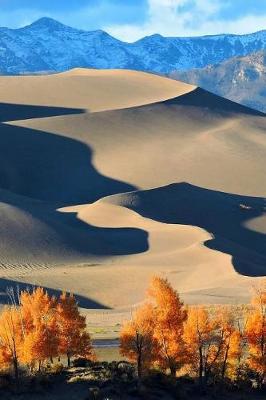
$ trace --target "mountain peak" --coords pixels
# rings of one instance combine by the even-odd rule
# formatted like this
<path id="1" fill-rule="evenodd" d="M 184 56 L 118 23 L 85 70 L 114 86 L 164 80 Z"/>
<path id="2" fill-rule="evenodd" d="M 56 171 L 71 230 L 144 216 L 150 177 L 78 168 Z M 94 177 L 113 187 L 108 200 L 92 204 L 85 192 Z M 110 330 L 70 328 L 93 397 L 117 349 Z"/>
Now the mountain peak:
<path id="1" fill-rule="evenodd" d="M 153 41 L 157 41 L 163 39 L 163 40 L 166 39 L 164 40 L 168 39 L 160 34 L 156 33 L 155 34 L 144 36 L 146 37 L 141 38 L 134 43 L 137 43 Z"/>
<path id="2" fill-rule="evenodd" d="M 26 28 L 45 28 L 60 29 L 64 28 L 67 26 L 62 23 L 52 18 L 48 17 L 42 17 L 31 24 L 25 27 Z"/>

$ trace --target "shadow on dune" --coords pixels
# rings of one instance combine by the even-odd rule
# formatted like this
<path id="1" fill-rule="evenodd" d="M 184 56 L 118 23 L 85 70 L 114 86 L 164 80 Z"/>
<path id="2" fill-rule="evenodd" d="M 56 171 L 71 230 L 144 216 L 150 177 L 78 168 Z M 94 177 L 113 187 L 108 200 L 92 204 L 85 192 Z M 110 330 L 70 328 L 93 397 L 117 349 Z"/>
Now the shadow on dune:
<path id="1" fill-rule="evenodd" d="M 55 252 L 55 260 L 57 252 L 66 254 L 66 262 L 71 252 L 84 262 L 88 256 L 96 256 L 105 257 L 127 255 L 145 252 L 148 250 L 148 235 L 146 231 L 136 228 L 125 227 L 117 228 L 108 228 L 92 226 L 78 219 L 76 212 L 61 212 L 56 210 L 53 204 L 46 203 L 13 194 L 4 190 L 0 190 L 0 203 L 9 205 L 22 212 L 23 229 L 21 229 L 20 214 L 17 221 L 14 222 L 15 215 L 12 210 L 7 211 L 8 220 L 5 219 L 5 208 L 0 214 L 0 239 L 4 237 L 9 229 L 14 230 L 12 240 L 17 244 L 19 240 L 21 246 L 29 246 L 29 253 L 31 250 L 31 244 L 35 248 L 34 252 L 38 251 L 36 247 L 48 254 Z M 28 233 L 33 229 L 32 241 L 29 244 Z M 19 235 L 25 230 L 25 245 L 24 242 L 24 236 Z M 10 245 L 10 252 L 12 252 L 12 242 Z M 27 225 L 28 217 L 30 218 L 29 225 Z M 43 259 L 40 255 L 40 265 Z"/>
<path id="2" fill-rule="evenodd" d="M 5 279 L 0 278 L 0 304 L 5 305 L 10 304 L 10 299 L 7 293 L 7 289 L 13 289 L 16 298 L 17 300 L 17 294 L 23 290 L 27 290 L 31 291 L 36 286 L 28 283 L 21 282 Z M 77 300 L 80 307 L 88 309 L 110 309 L 110 308 L 95 301 L 86 297 L 78 295 L 74 293 L 75 299 Z M 49 294 L 58 298 L 62 292 L 59 290 L 53 289 L 45 287 L 44 288 Z"/>
<path id="3" fill-rule="evenodd" d="M 0 187 L 24 196 L 55 203 L 60 207 L 72 204 L 91 203 L 102 197 L 112 194 L 131 191 L 137 188 L 123 182 L 102 175 L 93 167 L 93 152 L 89 147 L 79 141 L 46 132 L 5 124 L 0 124 Z M 41 115 L 51 116 L 51 108 L 55 115 L 62 115 L 64 109 L 45 107 L 22 106 L 24 118 L 29 115 L 37 117 Z M 7 113 L 11 119 L 17 119 L 17 105 L 9 105 Z M 70 109 L 65 109 L 66 114 L 70 113 Z"/>
<path id="4" fill-rule="evenodd" d="M 58 208 L 74 204 L 91 203 L 106 195 L 135 190 L 133 186 L 102 175 L 94 168 L 92 159 L 93 155 L 90 147 L 76 140 L 50 133 L 2 123 L 0 127 L 0 189 L 0 202 L 15 207 L 15 211 L 20 210 L 37 222 L 36 245 L 38 249 L 38 239 L 42 244 L 48 240 L 44 237 L 47 231 L 52 232 L 52 238 L 49 237 L 48 252 L 55 237 L 64 251 L 72 250 L 83 256 L 90 254 L 101 256 L 128 255 L 143 252 L 148 249 L 147 232 L 134 228 L 100 228 L 91 226 L 76 218 L 76 213 L 63 213 L 55 210 Z M 64 109 L 59 108 L 22 106 L 24 118 L 29 117 L 51 116 L 51 111 L 56 115 L 63 115 Z M 0 234 L 4 237 L 9 230 L 10 222 L 14 230 L 12 240 L 16 241 L 16 228 L 21 232 L 21 221 L 14 221 L 11 210 L 9 214 L 3 207 L 0 214 L 5 223 L 5 229 L 0 225 Z M 9 105 L 7 115 L 13 119 L 17 116 L 17 105 Z M 66 114 L 70 113 L 70 109 L 65 109 Z M 25 238 L 25 247 L 29 244 Z M 39 228 L 38 220 L 42 224 Z M 30 225 L 24 229 L 31 229 Z M 21 237 L 20 243 L 24 243 Z"/>
<path id="5" fill-rule="evenodd" d="M 214 249 L 232 255 L 233 264 L 237 272 L 243 275 L 252 276 L 266 276 L 266 235 L 257 231 L 249 229 L 244 225 L 250 220 L 261 217 L 266 213 L 266 207 L 265 199 L 231 194 L 206 189 L 185 183 L 170 184 L 172 185 L 144 191 L 138 191 L 128 194 L 117 195 L 106 199 L 109 202 L 122 205 L 137 212 L 143 216 L 158 221 L 166 223 L 190 225 L 197 226 L 206 230 L 214 237 L 204 244 L 209 248 Z"/>
<path id="6" fill-rule="evenodd" d="M 183 106 L 187 106 L 210 110 L 215 112 L 216 111 L 219 113 L 244 114 L 254 116 L 260 116 L 265 117 L 266 115 L 259 111 L 252 109 L 229 100 L 214 94 L 198 87 L 194 90 L 190 92 L 175 98 L 164 101 L 162 104 L 169 105 Z"/>
<path id="7" fill-rule="evenodd" d="M 36 118 L 43 118 L 48 117 L 68 115 L 75 114 L 80 114 L 86 112 L 85 110 L 81 109 L 74 108 L 54 107 L 30 105 L 16 104 L 4 103 L 0 103 L 0 122 L 16 121 L 21 120 Z"/>

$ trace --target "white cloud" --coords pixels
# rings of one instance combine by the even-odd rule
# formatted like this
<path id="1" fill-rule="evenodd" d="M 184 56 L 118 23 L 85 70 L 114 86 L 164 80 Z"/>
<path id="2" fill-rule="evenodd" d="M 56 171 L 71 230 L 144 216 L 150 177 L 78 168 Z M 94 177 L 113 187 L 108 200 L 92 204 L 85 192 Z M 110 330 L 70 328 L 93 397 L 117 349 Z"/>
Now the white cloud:
<path id="1" fill-rule="evenodd" d="M 247 33 L 265 29 L 266 23 L 266 15 L 256 16 L 251 15 L 242 17 L 234 20 L 222 20 L 217 17 L 221 8 L 226 6 L 226 1 L 222 2 L 219 0 L 193 0 L 193 6 L 189 7 L 191 1 L 187 0 L 148 0 L 149 7 L 148 18 L 145 23 L 136 25 L 112 25 L 102 28 L 119 39 L 131 42 L 139 39 L 145 36 L 157 33 L 167 36 L 192 36 L 223 33 Z"/>
<path id="2" fill-rule="evenodd" d="M 233 21 L 216 21 L 210 22 L 206 24 L 206 28 L 210 34 L 221 33 L 229 33 L 242 34 L 254 32 L 262 30 L 265 30 L 266 24 L 266 14 L 260 16 L 250 15 L 237 19 Z M 203 32 L 204 28 L 203 26 L 200 32 Z"/>
<path id="3" fill-rule="evenodd" d="M 45 13 L 45 16 L 53 17 L 66 24 L 88 30 L 101 28 L 119 39 L 131 42 L 151 34 L 157 33 L 167 36 L 192 36 L 223 33 L 249 33 L 266 28 L 266 14 L 256 15 L 248 15 L 232 19 L 222 20 L 219 16 L 223 8 L 230 6 L 232 0 L 147 0 L 148 4 L 147 20 L 143 23 L 135 24 L 107 24 L 110 15 L 121 11 L 119 6 L 108 8 L 102 2 L 96 6 L 92 6 L 81 9 L 77 9 L 70 13 L 62 13 L 58 12 L 53 14 Z M 0 13 L 0 26 L 19 27 L 24 26 L 43 16 L 43 12 L 37 9 L 16 9 L 13 13 L 3 12 Z M 129 7 L 127 13 L 131 12 Z"/>

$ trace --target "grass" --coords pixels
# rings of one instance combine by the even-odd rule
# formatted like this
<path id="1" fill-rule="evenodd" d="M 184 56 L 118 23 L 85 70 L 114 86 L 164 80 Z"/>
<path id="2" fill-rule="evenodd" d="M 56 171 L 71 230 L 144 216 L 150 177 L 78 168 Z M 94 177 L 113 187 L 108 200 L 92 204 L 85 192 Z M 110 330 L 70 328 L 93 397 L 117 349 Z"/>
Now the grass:
<path id="1" fill-rule="evenodd" d="M 118 361 L 125 360 L 125 358 L 124 357 L 120 355 L 118 347 L 109 347 L 105 348 L 96 348 L 94 349 L 98 360 L 101 362 L 104 361 L 110 362 L 114 361 Z"/>
<path id="2" fill-rule="evenodd" d="M 118 339 L 121 327 L 121 325 L 120 324 L 110 325 L 94 324 L 90 324 L 88 320 L 87 327 L 88 325 L 88 331 L 93 339 L 107 339 L 105 340 L 112 339 Z"/>

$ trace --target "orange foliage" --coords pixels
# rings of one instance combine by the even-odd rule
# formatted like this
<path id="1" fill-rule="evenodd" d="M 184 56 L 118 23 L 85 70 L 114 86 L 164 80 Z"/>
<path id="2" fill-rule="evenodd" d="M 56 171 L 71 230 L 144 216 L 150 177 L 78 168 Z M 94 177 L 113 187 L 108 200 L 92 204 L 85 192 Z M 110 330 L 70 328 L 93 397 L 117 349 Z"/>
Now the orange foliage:
<path id="1" fill-rule="evenodd" d="M 90 337 L 86 332 L 86 321 L 85 317 L 80 315 L 77 303 L 73 295 L 67 295 L 66 293 L 62 293 L 58 302 L 56 311 L 59 329 L 59 350 L 61 354 L 66 354 L 68 359 L 68 365 L 70 365 L 70 358 L 73 356 L 82 356 L 90 359 L 94 358 L 94 353 L 93 353 L 91 344 Z"/>
<path id="2" fill-rule="evenodd" d="M 24 323 L 24 327 L 26 332 L 30 331 L 41 323 L 44 323 L 50 320 L 54 312 L 54 308 L 56 301 L 54 297 L 50 297 L 48 293 L 43 288 L 39 287 L 30 292 L 28 291 L 22 291 L 20 295 L 21 308 L 21 312 L 23 319 Z"/>
<path id="3" fill-rule="evenodd" d="M 153 310 L 155 326 L 154 327 L 154 337 L 158 344 L 158 350 L 156 359 L 156 363 L 163 369 L 170 369 L 172 375 L 175 375 L 177 370 L 182 366 L 185 360 L 183 333 L 184 323 L 187 317 L 187 312 L 179 297 L 178 293 L 173 289 L 168 280 L 158 277 L 154 277 L 151 282 L 148 292 L 149 300 L 152 302 L 154 310 Z"/>
<path id="4" fill-rule="evenodd" d="M 0 361 L 2 361 L 2 367 L 8 367 L 11 365 L 13 366 L 14 372 L 16 379 L 18 378 L 18 366 L 21 344 L 22 346 L 22 328 L 20 315 L 18 310 L 14 307 L 6 307 L 0 315 Z"/>
<path id="5" fill-rule="evenodd" d="M 154 277 L 148 290 L 148 298 L 145 306 L 136 311 L 131 321 L 124 324 L 121 334 L 121 352 L 132 361 L 139 362 L 146 359 L 146 368 L 154 364 L 165 370 L 169 369 L 174 376 L 177 369 L 183 366 L 187 366 L 193 374 L 199 377 L 201 383 L 206 383 L 212 379 L 223 379 L 238 380 L 245 376 L 246 359 L 249 366 L 259 377 L 258 381 L 261 385 L 265 381 L 266 367 L 266 283 L 258 290 L 252 300 L 252 312 L 249 306 L 234 308 L 227 306 L 199 307 L 190 307 L 186 310 L 177 293 L 166 279 Z M 248 355 L 246 351 L 246 342 L 248 346 Z M 144 351 L 141 346 L 144 342 Z"/>
<path id="6" fill-rule="evenodd" d="M 23 356 L 22 361 L 33 366 L 37 363 L 40 365 L 44 360 L 51 359 L 59 355 L 58 348 L 59 341 L 56 328 L 53 323 L 51 324 L 42 323 L 35 327 L 33 331 L 28 333 L 25 337 L 23 348 Z"/>
<path id="7" fill-rule="evenodd" d="M 145 304 L 134 312 L 132 320 L 125 323 L 122 328 L 120 335 L 120 351 L 122 355 L 127 357 L 131 361 L 137 363 L 138 375 L 140 379 L 145 371 L 151 364 L 155 357 L 157 346 L 156 341 L 153 336 L 153 332 L 155 327 L 154 320 L 153 309 L 150 304 Z"/>
<path id="8" fill-rule="evenodd" d="M 235 322 L 232 311 L 227 307 L 215 307 L 214 312 L 203 307 L 194 307 L 189 309 L 188 316 L 184 331 L 184 339 L 186 343 L 188 358 L 188 363 L 201 381 L 207 381 L 211 374 L 215 374 L 223 379 L 227 376 L 233 379 L 235 378 L 237 369 L 241 358 L 242 349 L 241 344 L 241 336 L 239 330 L 235 326 Z"/>
<path id="9" fill-rule="evenodd" d="M 186 347 L 188 358 L 188 363 L 191 367 L 194 372 L 196 372 L 200 379 L 202 379 L 209 365 L 210 360 L 213 356 L 213 349 L 212 345 L 213 339 L 213 334 L 215 327 L 215 321 L 211 319 L 209 314 L 204 307 L 194 307 L 189 309 L 188 316 L 184 329 L 184 339 L 186 343 Z"/>
<path id="10" fill-rule="evenodd" d="M 38 361 L 39 365 L 42 361 L 58 356 L 59 352 L 58 345 L 59 347 L 58 328 L 56 320 L 55 306 L 56 302 L 55 298 L 49 296 L 47 292 L 42 288 L 37 288 L 31 293 L 25 291 L 21 293 L 21 314 L 23 322 L 24 334 L 24 342 L 22 356 L 23 362 L 33 365 Z"/>
<path id="11" fill-rule="evenodd" d="M 75 355 L 89 358 L 93 358 L 90 336 L 86 331 L 86 318 L 80 315 L 77 304 L 73 296 L 61 295 L 59 301 L 55 297 L 51 297 L 43 288 L 35 288 L 32 293 L 28 291 L 23 291 L 20 295 L 20 305 L 6 308 L 0 315 L 0 368 L 9 367 L 12 363 L 17 378 L 18 372 L 18 362 L 26 364 L 32 368 L 37 365 L 40 367 L 44 361 L 51 360 L 55 357 L 61 354 L 67 354 L 70 364 L 70 356 Z"/>
<path id="12" fill-rule="evenodd" d="M 231 308 L 227 307 L 219 307 L 215 314 L 216 328 L 215 336 L 217 352 L 216 351 L 217 356 L 215 362 L 218 369 L 222 378 L 226 376 L 230 377 L 231 379 L 235 379 L 237 375 L 237 371 L 241 360 L 242 351 L 241 342 L 241 335 L 239 330 L 236 326 L 235 319 Z"/>
<path id="13" fill-rule="evenodd" d="M 265 380 L 266 376 L 266 280 L 261 287 L 257 289 L 255 294 L 252 299 L 252 303 L 253 307 L 251 311 L 247 317 L 247 322 L 246 326 L 245 333 L 247 339 L 249 355 L 248 360 L 248 365 L 258 374 L 259 378 L 259 383 L 261 383 Z"/>
<path id="14" fill-rule="evenodd" d="M 12 362 L 12 357 L 10 352 L 7 346 L 2 343 L 0 345 L 0 371 L 4 370 L 9 369 Z"/>
<path id="15" fill-rule="evenodd" d="M 240 311 L 239 317 L 230 307 L 190 307 L 186 309 L 178 294 L 166 279 L 154 277 L 148 290 L 146 302 L 133 313 L 131 320 L 124 323 L 120 337 L 120 353 L 137 364 L 139 378 L 154 364 L 176 376 L 176 371 L 185 365 L 203 382 L 207 382 L 211 377 L 236 379 L 245 359 L 248 365 L 258 375 L 258 382 L 261 386 L 266 377 L 266 283 L 257 290 L 252 300 L 252 306 Z M 67 356 L 69 366 L 71 357 L 76 356 L 94 359 L 90 336 L 86 331 L 86 319 L 80 313 L 74 296 L 62 293 L 59 299 L 52 297 L 42 288 L 36 288 L 33 292 L 23 291 L 20 296 L 20 305 L 16 306 L 14 298 L 11 306 L 5 308 L 0 314 L 0 369 L 13 367 L 16 379 L 18 378 L 18 364 L 23 363 L 33 367 L 62 354 Z M 246 345 L 248 354 L 243 350 Z"/>

